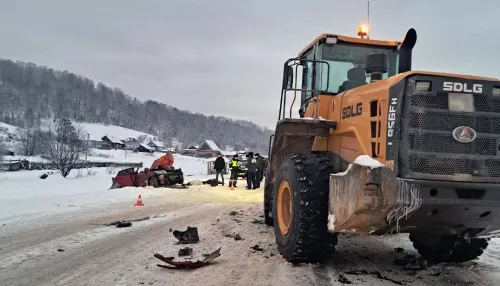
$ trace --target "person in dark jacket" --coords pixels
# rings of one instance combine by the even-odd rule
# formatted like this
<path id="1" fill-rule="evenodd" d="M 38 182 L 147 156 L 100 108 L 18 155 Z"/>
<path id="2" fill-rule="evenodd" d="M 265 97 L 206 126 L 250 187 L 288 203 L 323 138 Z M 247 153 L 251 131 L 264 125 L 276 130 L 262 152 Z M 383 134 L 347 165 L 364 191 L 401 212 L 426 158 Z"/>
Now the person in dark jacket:
<path id="1" fill-rule="evenodd" d="M 225 169 L 226 169 L 226 164 L 224 159 L 221 154 L 222 153 L 218 153 L 217 158 L 215 161 L 214 167 L 216 174 L 216 181 L 218 182 L 219 173 L 221 177 L 222 184 L 224 187 L 224 178 L 223 174 Z"/>
<path id="2" fill-rule="evenodd" d="M 231 173 L 230 178 L 229 187 L 232 188 L 232 187 L 236 188 L 237 186 L 238 175 L 240 170 L 241 163 L 239 160 L 239 159 L 238 155 L 234 155 L 232 161 L 231 159 L 230 168 Z"/>
<path id="3" fill-rule="evenodd" d="M 247 188 L 248 190 L 257 188 L 256 176 L 257 174 L 258 166 L 256 158 L 254 158 L 253 152 L 248 153 L 249 157 L 247 163 Z"/>
<path id="4" fill-rule="evenodd" d="M 259 153 L 256 153 L 255 156 L 256 161 L 257 159 L 257 164 L 256 181 L 255 179 L 256 184 L 256 188 L 259 188 L 260 186 L 260 182 L 262 182 L 264 167 L 264 161 L 262 157 L 261 157 Z"/>

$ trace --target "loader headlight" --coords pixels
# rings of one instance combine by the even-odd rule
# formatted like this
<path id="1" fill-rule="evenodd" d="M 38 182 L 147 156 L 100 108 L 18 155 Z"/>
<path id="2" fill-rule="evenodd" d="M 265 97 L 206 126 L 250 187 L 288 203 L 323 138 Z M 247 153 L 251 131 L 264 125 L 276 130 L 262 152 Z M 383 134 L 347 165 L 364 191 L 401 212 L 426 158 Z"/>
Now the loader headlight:
<path id="1" fill-rule="evenodd" d="M 327 37 L 326 39 L 326 43 L 329 44 L 336 44 L 337 42 L 337 37 Z"/>
<path id="2" fill-rule="evenodd" d="M 500 96 L 500 87 L 493 87 L 493 91 L 492 95 L 495 96 Z"/>
<path id="3" fill-rule="evenodd" d="M 416 84 L 416 90 L 417 92 L 430 91 L 431 89 L 431 82 L 429 81 L 417 81 Z"/>

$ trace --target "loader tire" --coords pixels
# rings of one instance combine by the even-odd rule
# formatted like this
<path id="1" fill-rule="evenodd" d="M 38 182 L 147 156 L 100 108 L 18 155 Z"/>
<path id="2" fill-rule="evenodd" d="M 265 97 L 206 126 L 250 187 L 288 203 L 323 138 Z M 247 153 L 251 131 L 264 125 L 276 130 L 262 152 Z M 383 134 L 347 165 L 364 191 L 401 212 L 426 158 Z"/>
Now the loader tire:
<path id="1" fill-rule="evenodd" d="M 267 184 L 267 182 L 265 182 L 264 193 L 264 218 L 266 225 L 270 226 L 274 226 L 274 221 L 272 215 L 272 195 L 273 189 L 271 184 Z"/>
<path id="2" fill-rule="evenodd" d="M 332 159 L 330 153 L 293 153 L 283 159 L 274 185 L 272 207 L 275 233 L 278 250 L 287 261 L 295 264 L 303 262 L 322 262 L 332 256 L 337 240 L 337 236 L 329 234 L 327 229 L 329 188 L 329 176 L 333 171 Z"/>
<path id="3" fill-rule="evenodd" d="M 430 262 L 432 263 L 451 262 L 460 263 L 472 260 L 481 256 L 488 245 L 488 240 L 481 238 L 473 238 L 468 240 L 461 237 L 450 235 L 411 234 L 410 235 L 410 239 L 413 243 L 414 248 L 418 251 L 420 255 Z"/>
<path id="4" fill-rule="evenodd" d="M 149 181 L 149 186 L 153 186 L 155 188 L 159 188 L 160 185 L 159 178 L 155 176 L 153 176 L 149 178 L 148 183 Z"/>

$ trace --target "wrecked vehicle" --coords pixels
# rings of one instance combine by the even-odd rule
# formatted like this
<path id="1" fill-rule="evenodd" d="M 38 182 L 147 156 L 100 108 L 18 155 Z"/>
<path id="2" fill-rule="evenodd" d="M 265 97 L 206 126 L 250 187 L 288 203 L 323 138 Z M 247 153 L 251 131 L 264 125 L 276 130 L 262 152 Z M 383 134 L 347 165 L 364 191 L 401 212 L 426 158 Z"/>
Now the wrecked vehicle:
<path id="1" fill-rule="evenodd" d="M 116 177 L 112 178 L 112 185 L 110 189 L 120 188 L 132 186 L 137 187 L 141 187 L 152 186 L 156 188 L 161 187 L 167 187 L 177 185 L 181 185 L 185 188 L 183 173 L 181 169 L 176 169 L 173 167 L 174 159 L 171 153 L 167 153 L 154 161 L 151 168 L 146 168 L 142 171 L 139 171 L 139 168 L 129 168 L 119 171 Z"/>
<path id="2" fill-rule="evenodd" d="M 339 233 L 382 235 L 394 233 L 408 233 L 413 245 L 424 258 L 431 262 L 463 262 L 474 259 L 481 255 L 488 245 L 488 238 L 500 235 L 500 79 L 475 76 L 411 70 L 412 51 L 417 39 L 416 30 L 410 29 L 402 42 L 372 40 L 360 29 L 358 38 L 324 33 L 301 51 L 298 57 L 288 60 L 284 66 L 280 110 L 275 133 L 270 139 L 270 161 L 266 177 L 264 196 L 264 212 L 266 224 L 274 226 L 277 246 L 281 254 L 291 263 L 322 261 L 332 255 Z M 292 118 L 293 102 L 286 107 L 288 91 L 301 93 L 299 116 Z M 297 74 L 303 75 L 302 86 L 297 86 Z"/>

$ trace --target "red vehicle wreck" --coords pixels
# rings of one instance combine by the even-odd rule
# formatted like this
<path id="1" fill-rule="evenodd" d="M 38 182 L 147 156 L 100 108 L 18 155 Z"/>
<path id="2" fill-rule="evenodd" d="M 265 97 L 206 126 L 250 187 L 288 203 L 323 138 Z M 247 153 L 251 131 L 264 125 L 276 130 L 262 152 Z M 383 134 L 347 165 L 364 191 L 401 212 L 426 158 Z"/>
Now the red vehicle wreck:
<path id="1" fill-rule="evenodd" d="M 175 169 L 173 165 L 174 161 L 173 155 L 169 152 L 154 161 L 150 168 L 146 168 L 142 171 L 139 171 L 139 168 L 129 168 L 119 171 L 116 177 L 112 178 L 112 185 L 110 189 L 135 186 L 133 187 L 141 187 L 152 186 L 156 188 L 163 187 L 173 186 L 178 184 L 184 186 L 184 181 L 182 169 Z"/>

